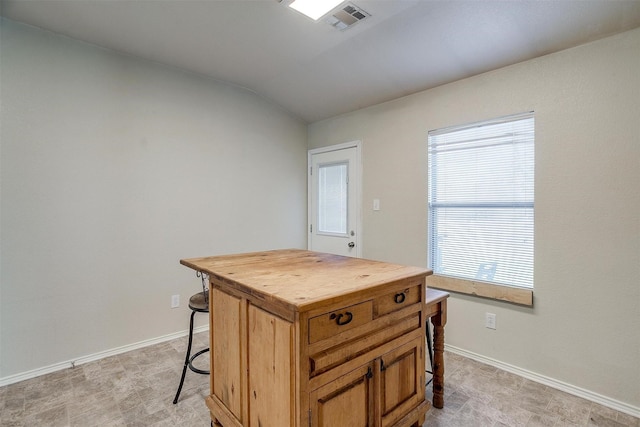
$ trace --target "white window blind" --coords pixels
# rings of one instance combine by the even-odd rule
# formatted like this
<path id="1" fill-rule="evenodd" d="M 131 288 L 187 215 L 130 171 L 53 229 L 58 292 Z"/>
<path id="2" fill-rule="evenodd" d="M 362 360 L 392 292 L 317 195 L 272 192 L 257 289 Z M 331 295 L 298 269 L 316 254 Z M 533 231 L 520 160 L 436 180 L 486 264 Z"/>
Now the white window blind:
<path id="1" fill-rule="evenodd" d="M 474 124 L 430 131 L 428 135 L 428 204 L 429 236 L 428 240 L 429 266 L 435 274 L 504 285 L 533 288 L 534 236 L 534 114 L 532 112 Z"/>
<path id="2" fill-rule="evenodd" d="M 348 199 L 347 195 L 348 185 L 348 163 L 335 163 L 337 164 L 320 165 L 318 171 L 318 233 L 337 234 L 347 235 L 347 207 Z"/>

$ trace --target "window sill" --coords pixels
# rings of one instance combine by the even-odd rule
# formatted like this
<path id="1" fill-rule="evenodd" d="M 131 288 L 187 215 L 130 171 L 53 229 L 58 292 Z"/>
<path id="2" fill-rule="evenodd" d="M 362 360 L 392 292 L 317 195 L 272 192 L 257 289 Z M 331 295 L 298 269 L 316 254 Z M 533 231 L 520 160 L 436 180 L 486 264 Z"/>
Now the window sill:
<path id="1" fill-rule="evenodd" d="M 526 306 L 533 306 L 533 290 L 529 289 L 499 285 L 483 282 L 466 280 L 443 276 L 435 275 L 427 276 L 427 286 L 443 290 L 482 297 L 516 304 Z"/>

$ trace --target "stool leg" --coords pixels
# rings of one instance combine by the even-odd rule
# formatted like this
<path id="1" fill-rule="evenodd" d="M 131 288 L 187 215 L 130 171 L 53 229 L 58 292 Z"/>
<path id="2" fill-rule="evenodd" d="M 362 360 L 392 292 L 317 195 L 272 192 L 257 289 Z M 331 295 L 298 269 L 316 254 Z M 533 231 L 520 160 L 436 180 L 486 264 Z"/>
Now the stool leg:
<path id="1" fill-rule="evenodd" d="M 434 358 L 433 353 L 433 347 L 429 322 L 429 318 L 426 322 L 426 334 L 427 348 L 429 355 L 430 359 L 430 363 L 433 371 Z"/>
<path id="2" fill-rule="evenodd" d="M 184 382 L 187 369 L 189 362 L 190 354 L 192 345 L 193 327 L 195 312 L 196 311 L 192 311 L 190 318 L 189 337 L 187 350 L 186 354 L 185 361 L 179 386 L 177 392 L 173 401 L 173 405 L 177 403 Z"/>
<path id="3" fill-rule="evenodd" d="M 426 344 L 428 352 L 431 369 L 426 371 L 428 373 L 433 375 L 428 381 L 426 381 L 426 385 L 429 385 L 433 380 L 434 366 L 434 362 L 433 347 L 430 328 L 430 319 L 426 319 Z"/>

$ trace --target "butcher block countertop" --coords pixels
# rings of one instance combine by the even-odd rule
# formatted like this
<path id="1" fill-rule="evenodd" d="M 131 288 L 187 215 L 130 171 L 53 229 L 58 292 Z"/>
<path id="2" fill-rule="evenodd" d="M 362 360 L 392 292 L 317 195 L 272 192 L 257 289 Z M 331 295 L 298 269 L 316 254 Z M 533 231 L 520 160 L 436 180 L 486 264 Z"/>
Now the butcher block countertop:
<path id="1" fill-rule="evenodd" d="M 276 304 L 287 311 L 300 313 L 328 304 L 346 294 L 357 295 L 360 291 L 385 293 L 390 284 L 414 279 L 421 280 L 433 272 L 424 268 L 341 256 L 295 249 L 286 249 L 242 254 L 183 259 L 180 263 L 195 270 L 207 273 L 214 284 L 218 283 L 258 299 Z"/>

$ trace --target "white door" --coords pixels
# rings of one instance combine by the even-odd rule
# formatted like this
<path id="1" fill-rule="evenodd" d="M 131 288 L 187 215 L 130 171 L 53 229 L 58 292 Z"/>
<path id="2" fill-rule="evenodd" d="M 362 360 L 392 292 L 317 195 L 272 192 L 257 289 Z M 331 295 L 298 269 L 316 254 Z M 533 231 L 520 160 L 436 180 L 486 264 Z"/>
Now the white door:
<path id="1" fill-rule="evenodd" d="M 360 240 L 360 184 L 361 180 L 360 161 L 360 141 L 353 142 L 309 151 L 309 237 L 308 244 L 309 250 L 355 257 L 361 257 Z"/>

